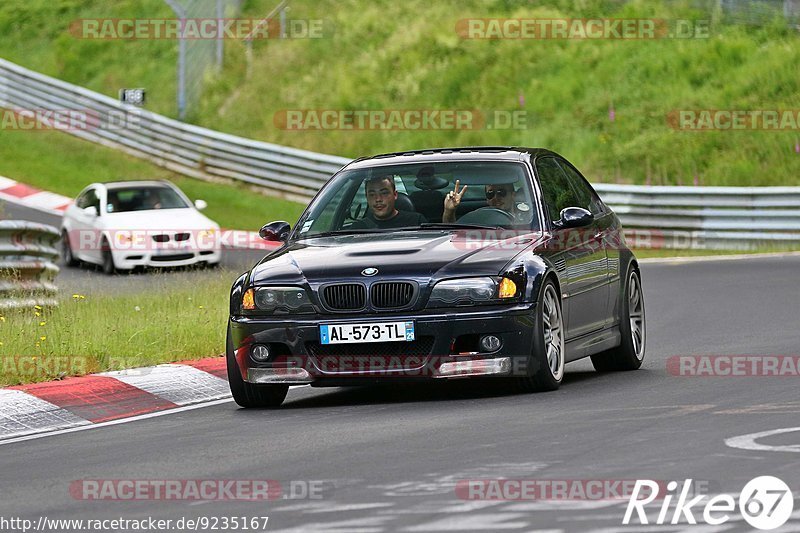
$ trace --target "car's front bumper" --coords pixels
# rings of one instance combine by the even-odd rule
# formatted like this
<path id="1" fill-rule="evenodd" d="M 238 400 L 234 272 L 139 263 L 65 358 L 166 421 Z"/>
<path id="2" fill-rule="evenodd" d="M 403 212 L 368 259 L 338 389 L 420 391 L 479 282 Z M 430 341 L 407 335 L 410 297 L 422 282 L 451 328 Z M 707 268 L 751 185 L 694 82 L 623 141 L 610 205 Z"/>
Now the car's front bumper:
<path id="1" fill-rule="evenodd" d="M 255 384 L 284 384 L 343 385 L 386 380 L 415 380 L 494 375 L 524 375 L 533 344 L 534 320 L 533 304 L 527 303 L 510 306 L 497 306 L 452 310 L 429 310 L 423 313 L 407 314 L 380 314 L 355 316 L 317 315 L 302 318 L 273 317 L 263 318 L 235 316 L 230 319 L 231 338 L 236 361 L 245 380 Z M 321 345 L 319 331 L 321 324 L 409 321 L 415 322 L 415 342 Z M 482 335 L 496 335 L 502 340 L 502 346 L 494 352 L 485 352 L 475 345 Z M 268 345 L 272 354 L 266 362 L 257 362 L 251 356 L 251 348 L 256 344 Z"/>
<path id="2" fill-rule="evenodd" d="M 187 248 L 161 251 L 153 250 L 140 251 L 136 250 L 112 250 L 115 266 L 118 270 L 129 270 L 139 267 L 176 267 L 193 265 L 201 263 L 216 264 L 221 261 L 221 252 L 220 248 L 212 249 Z"/>

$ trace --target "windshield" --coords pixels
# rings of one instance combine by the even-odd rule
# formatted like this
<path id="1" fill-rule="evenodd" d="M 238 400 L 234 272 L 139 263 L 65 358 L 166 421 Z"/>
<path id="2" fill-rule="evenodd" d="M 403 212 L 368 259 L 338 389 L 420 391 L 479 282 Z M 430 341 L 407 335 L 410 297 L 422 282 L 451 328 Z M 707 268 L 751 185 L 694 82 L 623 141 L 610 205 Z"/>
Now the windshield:
<path id="1" fill-rule="evenodd" d="M 335 232 L 347 233 L 388 231 L 400 229 L 471 227 L 538 229 L 539 223 L 524 166 L 517 163 L 493 162 L 445 162 L 387 166 L 345 171 L 329 182 L 298 222 L 297 234 L 300 238 Z"/>
<path id="2" fill-rule="evenodd" d="M 155 186 L 149 187 L 114 188 L 107 191 L 106 213 L 127 212 L 144 210 L 185 208 L 190 207 L 181 196 L 169 187 L 162 187 Z"/>

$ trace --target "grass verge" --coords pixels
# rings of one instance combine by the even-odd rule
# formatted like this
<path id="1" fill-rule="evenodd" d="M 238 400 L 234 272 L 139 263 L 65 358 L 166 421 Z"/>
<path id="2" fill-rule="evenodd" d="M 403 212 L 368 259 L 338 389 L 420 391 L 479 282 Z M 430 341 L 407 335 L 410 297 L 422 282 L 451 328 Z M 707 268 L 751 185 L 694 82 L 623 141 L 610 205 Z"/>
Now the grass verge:
<path id="1" fill-rule="evenodd" d="M 67 294 L 60 295 L 60 306 L 54 309 L 31 309 L 0 312 L 0 386 L 51 380 L 66 376 L 152 365 L 161 363 L 220 355 L 224 350 L 229 291 L 234 274 L 222 271 L 210 276 L 201 274 L 178 279 L 168 274 L 152 274 L 153 291 L 139 293 Z"/>
<path id="2" fill-rule="evenodd" d="M 202 198 L 209 204 L 205 214 L 225 228 L 257 230 L 265 223 L 276 220 L 296 221 L 305 206 L 295 202 L 265 196 L 242 184 L 233 183 L 229 184 L 211 183 L 178 175 L 139 159 L 59 132 L 35 131 L 12 131 L 0 129 L 0 175 L 73 198 L 89 183 L 117 180 L 150 179 L 168 179 L 177 185 L 193 200 Z"/>

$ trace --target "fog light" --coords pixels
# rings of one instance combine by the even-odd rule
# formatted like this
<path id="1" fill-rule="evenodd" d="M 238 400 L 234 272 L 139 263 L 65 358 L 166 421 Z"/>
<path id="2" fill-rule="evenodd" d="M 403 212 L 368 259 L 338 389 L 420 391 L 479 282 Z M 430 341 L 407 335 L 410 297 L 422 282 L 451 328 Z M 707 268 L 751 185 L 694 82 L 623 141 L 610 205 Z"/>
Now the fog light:
<path id="1" fill-rule="evenodd" d="M 270 351 L 267 345 L 256 344 L 251 349 L 251 355 L 254 360 L 258 362 L 263 362 L 267 360 L 270 355 Z"/>
<path id="2" fill-rule="evenodd" d="M 493 352 L 499 350 L 502 345 L 500 338 L 494 335 L 485 335 L 480 338 L 480 346 L 482 351 L 489 352 Z"/>

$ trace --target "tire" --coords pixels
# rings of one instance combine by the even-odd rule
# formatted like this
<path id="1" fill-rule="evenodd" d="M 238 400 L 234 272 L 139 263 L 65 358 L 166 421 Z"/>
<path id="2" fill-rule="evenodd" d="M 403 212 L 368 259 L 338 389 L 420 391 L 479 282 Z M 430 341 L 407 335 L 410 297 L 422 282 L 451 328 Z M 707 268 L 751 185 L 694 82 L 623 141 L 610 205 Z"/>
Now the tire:
<path id="1" fill-rule="evenodd" d="M 564 343 L 564 326 L 561 302 L 555 283 L 547 278 L 540 293 L 536 308 L 533 347 L 527 361 L 527 375 L 516 379 L 518 387 L 522 392 L 540 392 L 557 390 L 563 380 L 565 360 Z"/>
<path id="2" fill-rule="evenodd" d="M 226 341 L 226 353 L 227 373 L 232 396 L 238 405 L 245 408 L 276 408 L 280 406 L 288 394 L 289 385 L 254 385 L 244 381 L 234 355 L 234 351 L 229 326 Z"/>
<path id="3" fill-rule="evenodd" d="M 595 369 L 602 372 L 635 370 L 641 367 L 645 355 L 646 333 L 645 307 L 640 275 L 635 268 L 631 267 L 627 274 L 624 289 L 622 294 L 620 332 L 622 340 L 620 346 L 591 356 L 592 363 Z"/>
<path id="4" fill-rule="evenodd" d="M 113 275 L 117 272 L 116 266 L 114 263 L 113 256 L 111 252 L 109 243 L 107 239 L 104 237 L 101 245 L 102 261 L 102 268 L 103 272 L 107 275 Z"/>
<path id="5" fill-rule="evenodd" d="M 70 267 L 76 267 L 79 265 L 79 261 L 75 257 L 72 250 L 67 231 L 62 231 L 61 240 L 62 251 L 62 255 L 64 262 L 65 266 Z"/>

